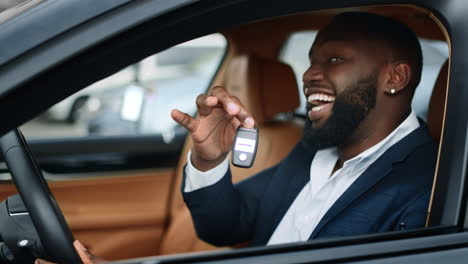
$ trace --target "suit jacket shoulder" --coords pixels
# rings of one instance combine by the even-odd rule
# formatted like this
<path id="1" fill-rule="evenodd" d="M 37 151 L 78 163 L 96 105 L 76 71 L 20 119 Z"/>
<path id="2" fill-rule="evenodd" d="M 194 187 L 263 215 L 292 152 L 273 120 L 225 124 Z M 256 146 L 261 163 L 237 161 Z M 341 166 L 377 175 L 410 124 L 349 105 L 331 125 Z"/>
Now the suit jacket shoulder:
<path id="1" fill-rule="evenodd" d="M 424 227 L 426 221 L 427 209 L 434 176 L 437 154 L 437 146 L 428 133 L 427 128 L 423 125 L 390 148 L 355 181 L 348 189 L 335 203 L 325 215 L 311 236 L 313 238 L 368 234 L 369 233 L 393 231 L 402 228 L 415 228 Z"/>

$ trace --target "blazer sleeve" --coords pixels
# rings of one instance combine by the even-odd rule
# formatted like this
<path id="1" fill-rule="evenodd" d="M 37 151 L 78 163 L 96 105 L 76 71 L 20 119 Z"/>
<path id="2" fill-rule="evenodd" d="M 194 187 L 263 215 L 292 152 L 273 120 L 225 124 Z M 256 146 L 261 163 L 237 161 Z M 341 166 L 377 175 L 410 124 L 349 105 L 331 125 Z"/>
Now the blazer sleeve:
<path id="1" fill-rule="evenodd" d="M 217 246 L 228 246 L 251 240 L 257 216 L 258 207 L 264 192 L 269 184 L 271 178 L 277 169 L 278 165 L 261 172 L 233 186 L 231 172 L 229 169 L 221 180 L 214 184 L 188 193 L 183 192 L 185 179 L 185 169 L 181 188 L 184 200 L 190 210 L 195 228 L 200 239 Z"/>

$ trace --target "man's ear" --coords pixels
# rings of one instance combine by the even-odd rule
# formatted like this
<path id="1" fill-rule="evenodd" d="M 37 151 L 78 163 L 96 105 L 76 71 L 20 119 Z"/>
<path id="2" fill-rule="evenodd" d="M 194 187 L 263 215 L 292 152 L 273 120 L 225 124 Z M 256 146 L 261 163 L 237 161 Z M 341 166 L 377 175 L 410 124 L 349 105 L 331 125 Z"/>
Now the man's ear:
<path id="1" fill-rule="evenodd" d="M 407 62 L 396 62 L 389 65 L 388 79 L 385 92 L 390 95 L 394 95 L 401 92 L 406 89 L 410 81 L 412 76 L 412 72 L 411 67 Z"/>

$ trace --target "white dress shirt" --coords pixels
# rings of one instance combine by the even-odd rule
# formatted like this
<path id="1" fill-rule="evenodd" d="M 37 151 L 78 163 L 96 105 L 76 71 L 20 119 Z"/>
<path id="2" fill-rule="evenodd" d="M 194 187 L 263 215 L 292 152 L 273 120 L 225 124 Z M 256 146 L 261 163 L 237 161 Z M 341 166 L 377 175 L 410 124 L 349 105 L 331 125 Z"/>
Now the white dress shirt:
<path id="1" fill-rule="evenodd" d="M 267 245 L 300 241 L 306 241 L 310 236 L 322 218 L 337 200 L 360 175 L 387 150 L 393 145 L 419 127 L 419 123 L 414 111 L 393 131 L 385 138 L 377 144 L 364 151 L 357 156 L 344 162 L 343 167 L 332 174 L 333 169 L 338 161 L 338 151 L 336 147 L 329 148 L 317 151 L 312 161 L 310 169 L 310 180 L 304 187 L 293 202 L 268 241 Z M 190 160 L 190 151 L 187 158 L 186 175 L 186 179 L 184 192 L 189 192 L 214 184 L 222 178 L 227 171 L 229 164 L 229 158 L 226 158 L 220 165 L 206 172 L 202 172 L 193 167 Z"/>

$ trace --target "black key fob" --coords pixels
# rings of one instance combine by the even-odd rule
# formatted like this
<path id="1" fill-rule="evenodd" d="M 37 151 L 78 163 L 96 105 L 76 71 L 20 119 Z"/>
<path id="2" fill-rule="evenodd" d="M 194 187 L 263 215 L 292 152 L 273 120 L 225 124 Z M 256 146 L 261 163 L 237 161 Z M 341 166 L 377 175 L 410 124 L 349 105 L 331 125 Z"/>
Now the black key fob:
<path id="1" fill-rule="evenodd" d="M 256 128 L 251 129 L 243 127 L 239 127 L 237 131 L 233 146 L 232 155 L 231 161 L 234 166 L 245 168 L 249 168 L 253 165 L 255 158 L 257 150 L 258 142 L 258 129 Z"/>

